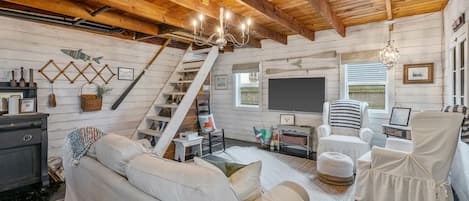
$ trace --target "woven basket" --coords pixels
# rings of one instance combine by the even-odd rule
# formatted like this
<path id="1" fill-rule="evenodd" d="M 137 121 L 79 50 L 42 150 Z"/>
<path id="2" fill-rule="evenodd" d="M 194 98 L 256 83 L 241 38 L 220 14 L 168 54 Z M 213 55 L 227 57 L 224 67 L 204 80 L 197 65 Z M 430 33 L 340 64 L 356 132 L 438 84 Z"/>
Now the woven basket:
<path id="1" fill-rule="evenodd" d="M 98 98 L 96 94 L 83 94 L 83 87 L 88 84 L 84 84 L 81 88 L 81 92 L 80 96 L 81 100 L 81 108 L 83 112 L 85 112 L 100 111 L 102 108 L 102 97 Z M 93 84 L 97 86 L 97 85 L 93 83 Z"/>

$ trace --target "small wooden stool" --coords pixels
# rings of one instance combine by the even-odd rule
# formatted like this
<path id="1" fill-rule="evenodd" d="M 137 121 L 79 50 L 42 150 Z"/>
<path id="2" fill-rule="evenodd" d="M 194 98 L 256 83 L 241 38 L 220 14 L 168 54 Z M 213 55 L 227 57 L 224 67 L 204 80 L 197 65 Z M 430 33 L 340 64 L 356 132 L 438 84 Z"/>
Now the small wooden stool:
<path id="1" fill-rule="evenodd" d="M 345 186 L 352 185 L 354 180 L 353 171 L 353 163 L 352 159 L 348 156 L 341 153 L 335 152 L 324 152 L 318 157 L 317 164 L 317 169 L 320 181 L 324 183 L 332 185 Z"/>
<path id="2" fill-rule="evenodd" d="M 175 153 L 174 160 L 183 162 L 184 160 L 185 162 L 186 148 L 189 147 L 193 147 L 199 150 L 197 152 L 199 156 L 202 156 L 202 143 L 203 137 L 196 137 L 195 139 L 189 140 L 177 139 L 173 139 L 173 141 L 175 144 Z"/>

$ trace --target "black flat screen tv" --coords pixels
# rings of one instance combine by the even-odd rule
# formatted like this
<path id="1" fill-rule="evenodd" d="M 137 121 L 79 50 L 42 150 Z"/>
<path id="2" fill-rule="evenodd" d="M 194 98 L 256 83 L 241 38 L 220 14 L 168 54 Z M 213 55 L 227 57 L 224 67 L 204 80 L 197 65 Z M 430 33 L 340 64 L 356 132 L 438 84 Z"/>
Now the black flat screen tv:
<path id="1" fill-rule="evenodd" d="M 269 79 L 268 92 L 268 106 L 269 110 L 293 111 L 310 112 L 322 112 L 323 108 L 323 104 L 325 100 L 325 77 L 319 78 L 289 78 L 273 79 Z"/>

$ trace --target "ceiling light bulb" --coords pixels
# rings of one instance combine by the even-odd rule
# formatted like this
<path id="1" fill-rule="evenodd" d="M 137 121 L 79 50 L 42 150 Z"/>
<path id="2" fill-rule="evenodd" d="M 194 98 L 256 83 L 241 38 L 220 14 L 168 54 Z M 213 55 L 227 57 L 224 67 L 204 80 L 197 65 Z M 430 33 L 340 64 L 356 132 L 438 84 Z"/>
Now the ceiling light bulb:
<path id="1" fill-rule="evenodd" d="M 219 32 L 221 32 L 221 28 L 219 27 L 217 27 L 217 32 L 221 33 Z"/>
<path id="2" fill-rule="evenodd" d="M 241 27 L 242 30 L 244 31 L 246 27 L 246 25 L 244 24 L 242 24 Z"/>
<path id="3" fill-rule="evenodd" d="M 199 14 L 199 19 L 201 22 L 204 18 L 205 17 L 201 14 Z"/>
<path id="4" fill-rule="evenodd" d="M 194 20 L 193 19 L 192 24 L 194 27 L 197 26 L 197 22 L 198 21 Z"/>
<path id="5" fill-rule="evenodd" d="M 247 21 L 247 25 L 250 26 L 252 22 L 250 18 L 248 18 Z"/>
<path id="6" fill-rule="evenodd" d="M 230 12 L 226 12 L 225 16 L 227 20 L 231 17 L 231 16 Z"/>

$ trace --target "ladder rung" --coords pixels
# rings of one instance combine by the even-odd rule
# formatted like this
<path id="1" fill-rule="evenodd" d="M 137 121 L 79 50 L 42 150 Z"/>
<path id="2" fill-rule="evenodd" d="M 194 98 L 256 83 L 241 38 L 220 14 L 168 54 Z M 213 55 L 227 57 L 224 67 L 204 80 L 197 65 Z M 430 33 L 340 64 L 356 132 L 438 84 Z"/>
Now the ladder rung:
<path id="1" fill-rule="evenodd" d="M 179 106 L 176 104 L 157 104 L 154 106 L 158 107 L 165 108 L 176 108 Z"/>
<path id="2" fill-rule="evenodd" d="M 180 96 L 182 96 L 186 94 L 186 92 L 165 92 L 164 95 Z"/>
<path id="3" fill-rule="evenodd" d="M 179 71 L 179 73 L 184 73 L 197 72 L 201 69 L 198 68 L 193 68 L 195 69 L 184 69 Z"/>
<path id="4" fill-rule="evenodd" d="M 156 116 L 149 116 L 146 118 L 154 121 L 157 121 L 168 122 L 172 119 L 170 117 Z"/>
<path id="5" fill-rule="evenodd" d="M 143 130 L 138 130 L 138 134 L 139 133 L 152 136 L 161 137 L 162 132 L 150 129 L 141 129 Z"/>
<path id="6" fill-rule="evenodd" d="M 173 84 L 178 84 L 191 83 L 194 81 L 192 80 L 179 80 L 181 81 L 176 81 L 170 82 Z"/>

